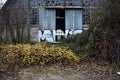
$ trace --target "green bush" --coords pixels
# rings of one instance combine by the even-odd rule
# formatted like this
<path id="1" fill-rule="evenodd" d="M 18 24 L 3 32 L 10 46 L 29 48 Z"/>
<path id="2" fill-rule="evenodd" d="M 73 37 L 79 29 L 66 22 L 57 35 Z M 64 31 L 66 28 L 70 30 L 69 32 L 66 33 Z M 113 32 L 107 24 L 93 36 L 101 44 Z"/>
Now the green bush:
<path id="1" fill-rule="evenodd" d="M 92 20 L 90 25 L 89 26 L 89 30 L 85 32 L 81 32 L 83 33 L 77 36 L 77 39 L 76 36 L 72 36 L 76 38 L 72 39 L 69 39 L 69 38 L 63 41 L 63 43 L 66 43 L 70 49 L 76 53 L 80 53 L 79 54 L 83 53 L 82 57 L 81 55 L 79 55 L 83 58 L 88 58 L 92 60 L 92 61 L 101 62 L 108 62 L 110 64 L 117 64 L 115 65 L 120 66 L 120 25 L 120 14 L 119 16 L 120 7 L 119 2 L 120 4 L 120 0 L 105 0 L 102 6 L 98 7 L 98 9 L 94 15 L 93 20 Z M 70 44 L 75 46 L 73 46 L 71 47 Z"/>
<path id="2" fill-rule="evenodd" d="M 36 44 L 32 45 L 28 44 L 24 44 L 24 45 L 19 44 L 17 45 L 7 45 L 1 46 L 0 62 L 3 63 L 10 65 L 28 66 L 33 65 L 50 65 L 54 64 L 61 65 L 76 65 L 78 64 L 80 59 L 70 50 L 66 49 L 68 48 L 63 47 L 59 47 L 51 46 L 47 47 L 46 44 Z"/>
<path id="3" fill-rule="evenodd" d="M 85 52 L 87 43 L 88 43 L 89 39 L 89 31 L 84 31 L 80 34 L 74 35 L 72 36 L 62 40 L 61 42 L 62 42 L 60 46 L 65 46 L 72 50 L 75 54 L 80 54 Z"/>

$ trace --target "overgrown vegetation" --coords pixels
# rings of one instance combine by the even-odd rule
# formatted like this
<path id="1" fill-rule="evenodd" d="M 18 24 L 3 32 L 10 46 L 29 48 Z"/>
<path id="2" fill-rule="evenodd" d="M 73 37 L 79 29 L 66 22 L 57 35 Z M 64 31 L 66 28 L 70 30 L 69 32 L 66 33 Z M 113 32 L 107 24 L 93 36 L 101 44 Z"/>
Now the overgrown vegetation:
<path id="1" fill-rule="evenodd" d="M 119 16 L 120 10 L 120 0 L 105 0 L 105 2 L 104 6 L 101 7 L 96 14 L 97 15 L 92 22 L 88 31 L 83 31 L 83 33 L 76 36 L 70 37 L 70 39 L 67 39 L 63 40 L 64 45 L 66 43 L 68 47 L 78 54 L 84 54 L 81 56 L 85 58 L 84 59 L 95 61 L 108 62 L 110 64 L 115 64 L 119 66 L 120 66 L 120 14 Z"/>
<path id="2" fill-rule="evenodd" d="M 61 66 L 65 66 L 76 65 L 78 64 L 80 59 L 78 58 L 80 57 L 75 56 L 75 55 L 72 51 L 65 47 L 60 47 L 50 46 L 46 45 L 46 43 L 42 44 L 36 44 L 32 45 L 28 44 L 20 45 L 22 44 L 14 45 L 5 45 L 0 47 L 0 64 L 6 64 L 9 68 L 11 67 L 20 66 L 22 67 L 29 66 L 33 65 L 32 66 L 36 65 L 39 66 L 50 65 L 54 65 L 56 64 Z"/>

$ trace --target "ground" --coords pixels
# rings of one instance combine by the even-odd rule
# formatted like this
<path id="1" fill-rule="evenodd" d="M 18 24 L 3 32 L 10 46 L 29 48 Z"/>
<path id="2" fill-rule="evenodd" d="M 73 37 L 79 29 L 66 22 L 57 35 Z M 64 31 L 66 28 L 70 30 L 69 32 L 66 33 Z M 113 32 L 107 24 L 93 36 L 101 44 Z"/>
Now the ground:
<path id="1" fill-rule="evenodd" d="M 65 67 L 56 65 L 52 66 L 41 66 L 43 67 L 36 66 L 32 67 L 20 68 L 18 71 L 17 69 L 17 73 L 14 69 L 15 73 L 16 74 L 8 75 L 7 74 L 6 79 L 0 78 L 0 80 L 120 80 L 120 76 L 116 74 L 117 72 L 112 69 L 108 67 L 101 67 L 94 64 L 81 64 L 81 65 L 73 67 L 72 65 L 72 67 L 68 66 L 63 66 Z M 8 74 L 11 74 L 11 72 L 8 72 Z"/>

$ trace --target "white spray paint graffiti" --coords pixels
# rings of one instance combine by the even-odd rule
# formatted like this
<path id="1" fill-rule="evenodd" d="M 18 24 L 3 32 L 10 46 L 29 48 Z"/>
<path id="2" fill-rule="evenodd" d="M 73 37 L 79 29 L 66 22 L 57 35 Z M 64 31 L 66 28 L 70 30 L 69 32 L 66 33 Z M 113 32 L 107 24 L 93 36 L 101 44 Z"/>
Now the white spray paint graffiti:
<path id="1" fill-rule="evenodd" d="M 45 31 L 39 30 L 38 33 L 38 40 L 39 42 L 42 41 L 55 42 L 56 40 L 56 35 L 59 40 L 61 37 L 62 36 L 66 38 L 68 35 L 74 35 L 82 32 L 82 30 L 65 30 L 65 32 L 59 29 L 60 30 L 43 30 Z"/>

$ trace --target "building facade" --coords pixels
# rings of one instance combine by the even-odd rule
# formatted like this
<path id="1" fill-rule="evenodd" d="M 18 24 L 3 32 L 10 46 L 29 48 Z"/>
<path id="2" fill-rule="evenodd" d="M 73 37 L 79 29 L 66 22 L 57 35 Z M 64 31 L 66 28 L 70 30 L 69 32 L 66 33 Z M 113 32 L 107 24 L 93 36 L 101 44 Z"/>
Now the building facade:
<path id="1" fill-rule="evenodd" d="M 29 33 L 30 31 L 31 40 L 39 42 L 43 40 L 45 41 L 54 42 L 58 41 L 62 38 L 68 37 L 70 35 L 74 35 L 80 33 L 84 30 L 88 29 L 88 25 L 89 25 L 92 18 L 92 12 L 93 14 L 96 8 L 101 2 L 101 0 L 16 0 L 15 6 L 17 7 L 22 6 L 24 13 L 26 21 L 27 27 L 27 28 L 31 28 L 30 29 Z"/>

